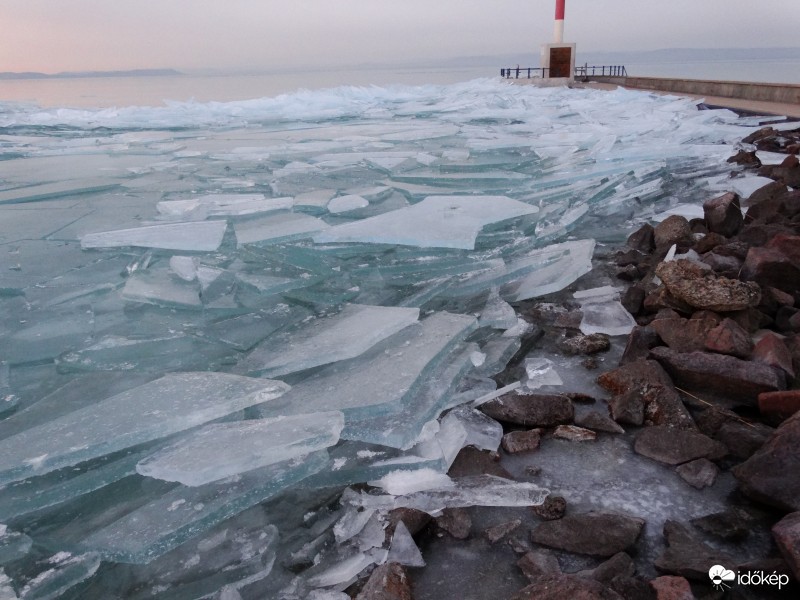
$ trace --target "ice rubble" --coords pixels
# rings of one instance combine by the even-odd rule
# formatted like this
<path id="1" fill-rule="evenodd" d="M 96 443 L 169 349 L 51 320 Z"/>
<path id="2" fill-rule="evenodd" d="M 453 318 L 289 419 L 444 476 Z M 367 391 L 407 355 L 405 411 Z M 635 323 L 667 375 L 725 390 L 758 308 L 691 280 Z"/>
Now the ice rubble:
<path id="1" fill-rule="evenodd" d="M 648 217 L 714 192 L 728 173 L 730 146 L 743 136 L 733 113 L 696 110 L 693 101 L 626 91 L 541 89 L 482 80 L 458 85 L 409 88 L 342 88 L 232 103 L 170 103 L 158 108 L 75 110 L 4 104 L 0 110 L 0 232 L 4 275 L 0 287 L 0 392 L 7 405 L 0 427 L 0 518 L 27 532 L 8 547 L 30 564 L 14 588 L 47 591 L 77 586 L 85 579 L 107 596 L 124 594 L 137 577 L 165 597 L 210 596 L 224 587 L 226 595 L 273 597 L 289 576 L 300 597 L 332 597 L 367 566 L 393 556 L 416 565 L 422 560 L 402 530 L 385 544 L 383 511 L 398 505 L 430 510 L 481 503 L 531 504 L 542 500 L 546 489 L 490 479 L 441 482 L 462 446 L 496 449 L 503 431 L 470 407 L 522 385 L 517 381 L 498 391 L 490 376 L 501 372 L 521 347 L 525 332 L 509 304 L 558 292 L 589 272 L 596 243 L 625 238 L 631 216 Z M 610 290 L 575 298 L 584 306 L 583 332 L 623 333 L 631 324 Z M 398 484 L 385 494 L 346 492 L 336 514 L 325 513 L 345 485 L 382 481 Z M 27 541 L 78 554 L 44 565 Z M 297 558 L 297 578 L 274 560 L 279 545 Z M 553 366 L 529 358 L 529 386 Z M 400 479 L 416 481 L 417 490 L 403 489 Z M 743 192 L 760 182 L 741 178 Z M 99 559 L 119 564 L 97 570 Z"/>

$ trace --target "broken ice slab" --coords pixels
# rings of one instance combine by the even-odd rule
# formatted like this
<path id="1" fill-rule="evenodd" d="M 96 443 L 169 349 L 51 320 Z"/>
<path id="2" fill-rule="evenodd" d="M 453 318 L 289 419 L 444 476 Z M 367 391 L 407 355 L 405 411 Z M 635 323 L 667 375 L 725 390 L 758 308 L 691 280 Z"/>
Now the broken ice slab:
<path id="1" fill-rule="evenodd" d="M 404 522 L 402 520 L 397 523 L 390 547 L 387 561 L 410 567 L 424 567 L 426 564 L 419 549 Z"/>
<path id="2" fill-rule="evenodd" d="M 159 213 L 165 217 L 175 219 L 196 221 L 214 217 L 253 215 L 291 209 L 293 205 L 293 197 L 266 198 L 263 194 L 212 194 L 184 200 L 161 201 L 156 206 Z"/>
<path id="3" fill-rule="evenodd" d="M 89 347 L 62 354 L 56 361 L 60 372 L 81 371 L 127 371 L 164 372 L 208 368 L 234 362 L 237 353 L 229 347 L 200 338 L 178 332 L 155 337 L 128 337 L 112 335 L 104 336 Z"/>
<path id="4" fill-rule="evenodd" d="M 0 361 L 15 365 L 53 359 L 66 349 L 82 346 L 94 334 L 96 323 L 91 312 L 84 309 L 73 312 L 40 312 L 35 316 L 39 317 L 25 328 L 9 334 L 5 333 L 3 343 L 0 347 Z"/>
<path id="5" fill-rule="evenodd" d="M 499 293 L 497 288 L 493 287 L 491 290 L 485 306 L 480 315 L 479 322 L 479 326 L 484 327 L 489 327 L 497 329 L 508 329 L 517 325 L 517 317 L 514 308 L 500 297 Z"/>
<path id="6" fill-rule="evenodd" d="M 402 496 L 371 494 L 364 492 L 356 492 L 348 488 L 342 496 L 342 503 L 365 508 L 390 509 L 405 507 L 417 509 L 433 515 L 446 508 L 477 506 L 495 506 L 499 507 L 530 506 L 542 504 L 550 492 L 531 483 L 513 481 L 489 475 L 469 477 L 454 478 L 452 485 L 418 492 Z"/>
<path id="7" fill-rule="evenodd" d="M 170 258 L 169 263 L 170 271 L 184 281 L 194 281 L 197 277 L 197 270 L 200 263 L 198 257 L 182 256 L 175 255 Z"/>
<path id="8" fill-rule="evenodd" d="M 181 438 L 176 442 L 139 462 L 136 469 L 139 474 L 168 481 L 176 481 L 188 486 L 196 487 L 247 471 L 306 455 L 336 444 L 344 424 L 344 417 L 340 412 L 329 411 L 320 413 L 270 419 L 250 420 L 207 425 Z"/>
<path id="9" fill-rule="evenodd" d="M 132 302 L 139 302 L 161 306 L 188 309 L 200 309 L 203 305 L 200 296 L 200 289 L 196 284 L 172 277 L 170 273 L 164 270 L 147 270 L 139 272 L 128 278 L 121 292 L 121 297 L 125 300 Z"/>
<path id="10" fill-rule="evenodd" d="M 335 196 L 337 190 L 331 189 L 321 189 L 302 193 L 295 195 L 293 205 L 295 209 L 304 212 L 308 212 L 314 214 L 322 214 L 327 211 L 328 202 Z"/>
<path id="11" fill-rule="evenodd" d="M 349 418 L 342 434 L 343 439 L 355 440 L 402 449 L 409 449 L 421 434 L 426 423 L 437 418 L 440 413 L 453 406 L 452 401 L 455 389 L 466 373 L 472 368 L 471 355 L 477 345 L 456 346 L 441 362 L 440 366 L 429 374 L 416 392 L 405 399 L 392 414 L 375 416 L 361 419 Z"/>
<path id="12" fill-rule="evenodd" d="M 197 335 L 223 343 L 241 351 L 247 351 L 275 331 L 299 322 L 310 316 L 310 311 L 299 306 L 293 306 L 283 303 L 278 303 L 273 306 L 243 315 L 217 320 L 198 330 Z"/>
<path id="13" fill-rule="evenodd" d="M 227 222 L 223 220 L 216 220 L 144 226 L 137 228 L 86 234 L 81 239 L 81 248 L 86 249 L 96 249 L 126 247 L 142 247 L 165 250 L 205 252 L 217 250 L 221 244 L 227 227 Z"/>
<path id="14" fill-rule="evenodd" d="M 94 575 L 100 566 L 101 560 L 97 554 L 92 553 L 73 555 L 67 552 L 60 552 L 47 560 L 48 568 L 26 584 L 21 591 L 21 597 L 30 600 L 54 600 L 61 597 L 72 588 Z"/>
<path id="15" fill-rule="evenodd" d="M 619 293 L 617 289 L 609 286 L 575 292 L 573 296 L 580 302 L 583 315 L 580 327 L 581 332 L 585 335 L 596 333 L 603 333 L 609 335 L 628 335 L 636 324 L 635 318 L 622 306 L 618 299 Z"/>
<path id="16" fill-rule="evenodd" d="M 487 376 L 491 376 L 503 371 L 511 359 L 521 349 L 521 342 L 519 337 L 514 336 L 504 337 L 506 336 L 489 340 L 481 349 L 486 357 L 482 365 L 475 370 L 480 374 Z"/>
<path id="17" fill-rule="evenodd" d="M 26 555 L 30 550 L 33 544 L 33 540 L 27 535 L 20 532 L 9 530 L 5 524 L 0 524 L 0 565 L 4 565 L 11 562 L 18 560 Z"/>
<path id="18" fill-rule="evenodd" d="M 501 424 L 483 413 L 467 406 L 459 406 L 449 412 L 442 420 L 442 425 L 446 426 L 448 421 L 455 421 L 467 433 L 463 446 L 472 446 L 481 450 L 496 451 L 501 442 L 503 434 L 503 428 Z"/>
<path id="19" fill-rule="evenodd" d="M 295 213 L 284 213 L 263 217 L 258 217 L 234 223 L 234 229 L 239 247 L 249 244 L 272 244 L 310 237 L 314 234 L 329 228 L 328 224 L 317 218 L 308 215 Z"/>
<path id="20" fill-rule="evenodd" d="M 346 423 L 351 419 L 361 419 L 400 411 L 405 400 L 417 392 L 428 374 L 435 369 L 448 350 L 469 334 L 477 326 L 474 317 L 438 312 L 422 321 L 409 326 L 357 357 L 329 365 L 293 387 L 283 398 L 279 409 L 268 406 L 259 411 L 263 417 L 309 413 L 328 410 L 341 410 L 345 415 Z"/>
<path id="21" fill-rule="evenodd" d="M 328 211 L 332 214 L 339 214 L 349 212 L 369 206 L 369 201 L 359 195 L 353 194 L 340 196 L 330 200 L 327 206 Z"/>
<path id="22" fill-rule="evenodd" d="M 536 389 L 546 386 L 561 386 L 563 382 L 557 371 L 553 362 L 547 358 L 538 357 L 534 358 L 525 358 L 524 365 L 527 378 L 524 385 L 529 389 Z"/>
<path id="23" fill-rule="evenodd" d="M 159 379 L 116 395 L 91 406 L 73 412 L 0 441 L 0 483 L 11 482 L 46 473 L 194 427 L 254 405 L 272 400 L 283 394 L 290 387 L 281 382 L 212 372 L 192 372 L 166 375 Z"/>
<path id="24" fill-rule="evenodd" d="M 387 554 L 386 550 L 374 549 L 367 552 L 357 552 L 332 564 L 324 562 L 311 569 L 308 578 L 308 584 L 314 587 L 343 587 L 354 581 L 358 574 L 371 565 L 384 562 Z"/>
<path id="25" fill-rule="evenodd" d="M 521 257 L 515 258 L 469 277 L 463 277 L 462 281 L 447 290 L 445 294 L 460 297 L 477 294 L 490 287 L 508 286 L 508 290 L 503 290 L 503 296 L 510 301 L 518 301 L 558 291 L 570 284 L 583 274 L 591 270 L 591 257 L 596 243 L 593 239 L 564 242 L 538 248 Z"/>
<path id="26" fill-rule="evenodd" d="M 354 304 L 345 306 L 339 313 L 331 317 L 315 319 L 279 336 L 270 338 L 237 364 L 237 371 L 255 376 L 278 376 L 358 356 L 379 342 L 417 321 L 420 310 L 412 308 L 371 306 Z"/>
<path id="27" fill-rule="evenodd" d="M 90 534 L 79 545 L 87 551 L 97 552 L 104 560 L 132 563 L 147 563 L 186 541 L 203 533 L 212 527 L 256 504 L 263 502 L 329 465 L 328 453 L 323 450 L 308 455 L 246 472 L 219 482 L 195 487 L 179 486 L 103 528 Z"/>
<path id="28" fill-rule="evenodd" d="M 474 249 L 477 237 L 484 226 L 538 212 L 538 208 L 503 196 L 430 196 L 418 204 L 351 223 L 336 226 L 314 236 L 315 243 L 353 242 L 467 249 Z"/>
<path id="29" fill-rule="evenodd" d="M 21 187 L 0 191 L 0 205 L 41 201 L 50 199 L 107 191 L 118 187 L 119 183 L 101 179 L 91 179 L 80 181 L 61 181 Z"/>
<path id="30" fill-rule="evenodd" d="M 132 450 L 118 453 L 48 473 L 42 476 L 11 483 L 0 489 L 0 520 L 11 519 L 63 503 L 106 486 L 135 473 L 135 465 L 152 450 Z"/>

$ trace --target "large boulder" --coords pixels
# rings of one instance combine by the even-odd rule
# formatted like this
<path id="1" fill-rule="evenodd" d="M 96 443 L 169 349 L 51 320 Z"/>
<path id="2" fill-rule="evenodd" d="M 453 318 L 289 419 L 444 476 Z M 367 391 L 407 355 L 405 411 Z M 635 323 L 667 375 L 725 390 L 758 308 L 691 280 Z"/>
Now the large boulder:
<path id="1" fill-rule="evenodd" d="M 660 365 L 654 361 L 640 359 L 621 366 L 600 376 L 597 381 L 599 385 L 613 394 L 608 403 L 612 418 L 618 422 L 636 425 L 670 425 L 683 428 L 695 428 L 694 423 L 673 385 L 671 379 Z"/>
<path id="2" fill-rule="evenodd" d="M 718 276 L 687 259 L 682 259 L 675 261 L 662 262 L 656 268 L 656 273 L 672 296 L 697 309 L 723 312 L 740 310 L 758 305 L 761 298 L 760 286 L 756 284 Z"/>
<path id="3" fill-rule="evenodd" d="M 745 494 L 758 501 L 788 511 L 800 511 L 800 413 L 796 413 L 793 417 L 784 422 L 758 451 L 746 461 L 733 469 L 733 473 L 739 482 L 740 487 Z"/>
<path id="4" fill-rule="evenodd" d="M 755 282 L 762 286 L 770 286 L 794 295 L 800 291 L 800 264 L 791 258 L 781 249 L 781 245 L 768 245 L 761 247 L 751 247 L 743 264 L 741 274 L 742 278 L 751 282 Z M 782 244 L 788 248 L 789 244 Z"/>
<path id="5" fill-rule="evenodd" d="M 531 540 L 538 544 L 575 553 L 606 557 L 610 557 L 632 546 L 636 541 L 645 523 L 644 519 L 611 513 L 592 512 L 578 515 L 570 515 L 558 520 L 540 523 L 531 532 Z"/>
<path id="6" fill-rule="evenodd" d="M 732 319 L 726 318 L 715 327 L 707 332 L 704 342 L 704 349 L 745 359 L 749 358 L 752 353 L 753 347 L 753 342 L 748 332 Z"/>
<path id="7" fill-rule="evenodd" d="M 654 239 L 656 247 L 661 249 L 665 249 L 672 245 L 691 240 L 691 227 L 688 221 L 685 217 L 678 215 L 671 215 L 657 225 L 654 229 Z"/>
<path id="8" fill-rule="evenodd" d="M 796 579 L 800 582 L 800 512 L 794 512 L 785 517 L 775 525 L 772 529 L 773 536 L 780 550 L 790 567 Z"/>
<path id="9" fill-rule="evenodd" d="M 699 311 L 693 315 L 691 319 L 684 319 L 672 310 L 663 316 L 660 312 L 648 326 L 656 331 L 665 344 L 674 350 L 680 352 L 689 352 L 704 349 L 707 334 L 720 323 L 721 318 L 714 313 L 707 311 Z"/>
<path id="10" fill-rule="evenodd" d="M 486 415 L 498 421 L 529 427 L 551 427 L 572 422 L 574 414 L 574 408 L 569 398 L 563 395 L 553 394 L 518 394 L 510 393 L 493 400 L 482 405 L 479 409 Z"/>
<path id="11" fill-rule="evenodd" d="M 723 195 L 707 201 L 703 204 L 704 216 L 707 228 L 710 232 L 717 233 L 726 237 L 730 237 L 736 234 L 743 224 L 743 218 L 739 196 L 732 191 Z"/>
<path id="12" fill-rule="evenodd" d="M 667 547 L 654 563 L 659 571 L 673 574 L 708 583 L 708 574 L 711 567 L 717 565 L 734 565 L 735 561 L 728 555 L 721 551 L 714 549 L 695 537 L 685 525 L 675 521 L 667 520 L 663 531 L 666 539 Z"/>
<path id="13" fill-rule="evenodd" d="M 741 360 L 732 356 L 702 352 L 680 353 L 664 347 L 658 347 L 651 350 L 651 357 L 660 363 L 678 387 L 700 394 L 703 398 L 710 397 L 756 406 L 759 393 L 786 389 L 785 374 L 769 366 L 754 362 Z"/>

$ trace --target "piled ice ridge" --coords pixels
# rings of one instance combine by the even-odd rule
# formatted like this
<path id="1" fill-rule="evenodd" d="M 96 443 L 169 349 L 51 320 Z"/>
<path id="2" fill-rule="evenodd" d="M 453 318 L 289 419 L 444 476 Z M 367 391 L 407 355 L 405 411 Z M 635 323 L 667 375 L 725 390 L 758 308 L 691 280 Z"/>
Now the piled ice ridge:
<path id="1" fill-rule="evenodd" d="M 730 146 L 749 132 L 730 111 L 698 111 L 692 101 L 621 90 L 611 92 L 526 86 L 481 80 L 452 86 L 341 88 L 229 103 L 183 103 L 102 110 L 43 109 L 0 102 L 0 488 L 0 519 L 8 562 L 0 576 L 0 590 L 29 597 L 273 598 L 333 598 L 367 566 L 392 558 L 413 566 L 425 560 L 402 528 L 386 537 L 386 509 L 408 505 L 432 512 L 451 506 L 537 503 L 547 492 L 535 486 L 493 479 L 448 480 L 445 473 L 464 445 L 496 450 L 503 429 L 471 408 L 501 393 L 493 379 L 522 347 L 526 333 L 509 304 L 561 291 L 590 271 L 595 246 L 620 241 L 637 222 L 695 202 L 727 176 Z M 582 297 L 585 330 L 618 334 L 631 325 L 613 296 L 602 291 Z M 566 382 L 571 373 L 538 355 L 523 363 L 529 374 L 503 389 L 535 386 L 556 373 Z M 348 485 L 382 481 L 395 492 L 341 492 Z"/>

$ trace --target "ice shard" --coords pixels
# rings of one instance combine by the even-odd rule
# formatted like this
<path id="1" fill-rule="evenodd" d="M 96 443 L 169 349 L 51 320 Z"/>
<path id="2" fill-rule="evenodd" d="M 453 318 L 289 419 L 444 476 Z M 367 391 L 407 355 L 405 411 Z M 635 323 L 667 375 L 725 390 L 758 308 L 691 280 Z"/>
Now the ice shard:
<path id="1" fill-rule="evenodd" d="M 634 318 L 622 305 L 618 299 L 619 291 L 609 286 L 599 288 L 574 292 L 574 297 L 580 302 L 583 315 L 580 326 L 581 332 L 586 335 L 597 333 L 603 333 L 609 335 L 627 335 L 636 324 Z"/>
<path id="2" fill-rule="evenodd" d="M 185 200 L 162 201 L 157 204 L 157 210 L 166 217 L 184 220 L 202 220 L 212 217 L 253 215 L 291 209 L 293 205 L 293 197 L 266 198 L 263 194 L 213 194 Z"/>
<path id="3" fill-rule="evenodd" d="M 145 226 L 137 228 L 86 234 L 81 239 L 81 247 L 85 249 L 97 249 L 127 247 L 141 247 L 166 250 L 207 252 L 217 250 L 221 244 L 227 227 L 226 220 L 204 221 Z"/>
<path id="4" fill-rule="evenodd" d="M 344 424 L 344 417 L 340 412 L 330 411 L 325 413 L 308 414 L 282 418 L 240 421 L 207 425 L 185 436 L 173 444 L 140 461 L 135 468 L 142 475 L 169 481 L 176 481 L 188 486 L 199 486 L 254 469 L 303 456 L 336 444 Z"/>
<path id="5" fill-rule="evenodd" d="M 336 315 L 326 318 L 316 319 L 282 335 L 271 337 L 251 352 L 248 357 L 240 362 L 237 368 L 250 375 L 274 377 L 358 356 L 379 342 L 417 321 L 420 310 L 412 308 L 371 306 L 351 304 L 346 306 Z"/>
<path id="6" fill-rule="evenodd" d="M 353 242 L 449 248 L 473 249 L 479 232 L 487 225 L 538 212 L 538 208 L 503 196 L 431 196 L 412 206 L 351 223 L 336 226 L 324 232 L 314 235 L 315 243 Z"/>
<path id="7" fill-rule="evenodd" d="M 209 372 L 194 372 L 167 375 L 102 401 L 93 406 L 78 410 L 0 441 L 0 483 L 11 482 L 42 474 L 194 427 L 248 407 L 275 399 L 290 387 L 282 382 Z"/>
<path id="8" fill-rule="evenodd" d="M 411 567 L 424 567 L 426 564 L 419 549 L 413 539 L 405 524 L 400 520 L 396 527 L 389 550 L 387 561 L 392 562 Z"/>
<path id="9" fill-rule="evenodd" d="M 234 229 L 238 245 L 241 246 L 249 244 L 261 245 L 272 244 L 310 237 L 318 232 L 328 229 L 329 225 L 320 219 L 300 213 L 281 213 L 274 215 L 254 218 L 234 223 Z"/>

